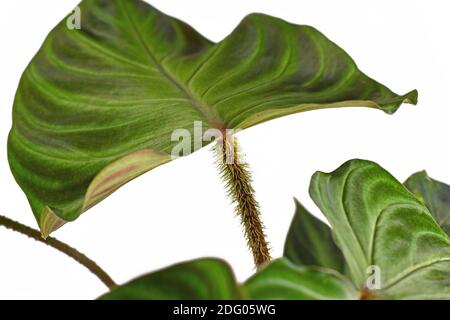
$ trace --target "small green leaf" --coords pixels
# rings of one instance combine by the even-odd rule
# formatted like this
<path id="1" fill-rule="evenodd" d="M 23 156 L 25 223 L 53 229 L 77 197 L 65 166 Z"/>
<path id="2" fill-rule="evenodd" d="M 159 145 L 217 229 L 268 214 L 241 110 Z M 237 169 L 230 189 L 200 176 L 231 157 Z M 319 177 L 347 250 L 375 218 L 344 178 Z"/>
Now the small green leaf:
<path id="1" fill-rule="evenodd" d="M 357 292 L 351 283 L 334 270 L 328 270 L 324 268 L 297 266 L 285 259 L 279 259 L 274 261 L 269 265 L 249 279 L 244 286 L 252 299 L 261 300 L 337 300 L 356 299 L 358 296 Z"/>
<path id="2" fill-rule="evenodd" d="M 252 14 L 246 17 L 229 36 L 218 43 L 209 41 L 186 24 L 159 11 L 140 0 L 85 0 L 80 4 L 81 30 L 68 29 L 66 18 L 49 34 L 41 48 L 23 73 L 16 95 L 13 112 L 13 123 L 8 142 L 8 156 L 11 169 L 18 183 L 26 194 L 44 236 L 69 221 L 73 221 L 91 207 L 134 178 L 171 160 L 172 149 L 180 142 L 170 139 L 174 129 L 188 130 L 193 137 L 194 121 L 202 121 L 204 132 L 209 129 L 243 129 L 284 115 L 317 109 L 347 106 L 364 106 L 380 109 L 391 115 L 404 102 L 417 103 L 417 91 L 399 96 L 361 72 L 348 54 L 314 28 L 296 25 L 262 14 Z M 192 143 L 194 151 L 209 142 Z"/>
<path id="3" fill-rule="evenodd" d="M 340 250 L 336 245 L 333 239 L 331 230 L 326 224 L 309 213 L 297 199 L 295 199 L 296 207 L 296 212 L 286 239 L 284 251 L 284 257 L 288 258 L 293 263 L 300 266 L 316 266 L 333 269 L 343 274 L 346 272 L 345 260 Z"/>
<path id="4" fill-rule="evenodd" d="M 317 172 L 311 180 L 310 195 L 331 223 L 334 234 L 348 264 L 354 284 L 365 291 L 365 286 L 372 290 L 368 295 L 388 299 L 450 299 L 450 239 L 435 221 L 427 209 L 408 189 L 385 170 L 375 163 L 361 160 L 353 160 L 346 163 L 332 173 Z M 368 280 L 374 280 L 368 272 L 373 272 L 373 267 L 378 268 L 380 279 L 379 288 L 370 288 Z"/>
<path id="5" fill-rule="evenodd" d="M 426 205 L 435 219 L 448 235 L 450 235 L 450 186 L 446 184 L 431 178 L 427 175 L 426 171 L 422 171 L 414 174 L 408 178 L 404 184 L 412 192 Z"/>
<path id="6" fill-rule="evenodd" d="M 100 299 L 109 300 L 188 300 L 221 300 L 238 299 L 242 298 L 242 290 L 237 284 L 232 271 L 228 264 L 219 259 L 204 258 L 178 264 L 140 277 L 126 284 L 117 287 L 100 297 Z"/>

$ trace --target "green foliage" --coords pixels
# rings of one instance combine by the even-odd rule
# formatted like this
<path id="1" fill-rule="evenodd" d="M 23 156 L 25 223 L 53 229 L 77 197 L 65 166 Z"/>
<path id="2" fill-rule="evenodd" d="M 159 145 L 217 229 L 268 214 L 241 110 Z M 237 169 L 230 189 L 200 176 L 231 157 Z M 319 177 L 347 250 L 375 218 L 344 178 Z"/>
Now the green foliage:
<path id="1" fill-rule="evenodd" d="M 101 297 L 101 299 L 140 300 L 148 299 L 157 300 L 169 300 L 188 299 L 192 300 L 207 299 L 211 300 L 238 299 L 243 297 L 240 287 L 236 283 L 236 281 L 230 267 L 223 261 L 215 259 L 206 259 L 206 258 L 178 264 L 167 268 L 138 278 L 122 286 L 117 287 Z"/>
<path id="2" fill-rule="evenodd" d="M 344 256 L 354 285 L 366 292 L 369 267 L 376 266 L 380 272 L 380 287 L 370 292 L 370 296 L 388 299 L 450 299 L 450 286 L 448 282 L 450 275 L 450 239 L 435 221 L 427 208 L 398 181 L 385 170 L 373 162 L 358 160 L 354 160 L 346 163 L 332 173 L 317 173 L 313 176 L 310 187 L 310 195 L 331 224 L 336 241 Z"/>
<path id="3" fill-rule="evenodd" d="M 80 5 L 83 21 L 81 30 L 68 30 L 65 19 L 52 30 L 22 76 L 14 103 L 13 123 L 8 142 L 8 157 L 12 172 L 27 197 L 44 237 L 67 222 L 72 221 L 126 183 L 144 173 L 172 160 L 172 150 L 179 143 L 170 138 L 175 130 L 182 129 L 194 136 L 194 122 L 202 122 L 202 135 L 209 129 L 243 129 L 282 116 L 316 109 L 349 106 L 362 106 L 376 108 L 392 115 L 403 102 L 417 104 L 417 91 L 398 95 L 361 72 L 348 54 L 312 27 L 296 25 L 262 14 L 250 14 L 222 41 L 214 44 L 183 22 L 164 14 L 140 0 L 84 0 Z M 143 276 L 118 287 L 106 274 L 105 283 L 114 288 L 100 299 L 450 299 L 450 186 L 429 178 L 425 172 L 415 173 L 403 185 L 379 165 L 369 161 L 352 160 L 330 173 L 317 172 L 311 180 L 310 195 L 330 223 L 331 228 L 312 215 L 297 201 L 296 213 L 286 240 L 284 257 L 265 265 L 269 257 L 249 172 L 245 165 L 225 164 L 221 167 L 231 196 L 238 206 L 257 265 L 264 267 L 242 284 L 237 283 L 230 266 L 221 260 L 206 258 L 183 263 Z M 0 224 L 36 238 L 36 232 L 3 217 Z M 101 269 L 80 253 L 80 262 L 104 274 Z M 63 244 L 53 238 L 41 241 L 69 252 Z M 192 152 L 212 142 L 192 143 Z M 378 274 L 377 281 L 373 281 L 373 269 Z"/>
<path id="4" fill-rule="evenodd" d="M 351 282 L 334 270 L 314 267 L 297 266 L 285 259 L 279 259 L 274 261 L 264 269 L 250 278 L 244 285 L 251 299 L 268 300 L 341 300 L 355 299 L 359 296 L 357 291 Z"/>
<path id="5" fill-rule="evenodd" d="M 26 194 L 44 237 L 68 221 L 73 220 L 127 182 L 148 171 L 171 160 L 171 151 L 177 142 L 171 141 L 171 133 L 176 129 L 186 129 L 192 133 L 194 121 L 201 121 L 204 129 L 243 129 L 280 116 L 316 109 L 347 106 L 363 106 L 377 108 L 391 114 L 404 102 L 417 103 L 417 91 L 399 96 L 361 72 L 347 53 L 312 27 L 295 25 L 263 14 L 252 14 L 246 17 L 231 34 L 218 43 L 212 43 L 183 22 L 168 16 L 139 0 L 85 0 L 81 2 L 82 30 L 68 30 L 65 18 L 50 34 L 23 74 L 14 102 L 13 123 L 8 142 L 9 163 L 16 180 Z"/>
<path id="6" fill-rule="evenodd" d="M 166 299 L 170 300 L 187 299 L 191 300 L 206 299 L 216 299 L 220 300 L 239 299 L 302 299 L 353 299 L 357 296 L 357 292 L 349 281 L 345 279 L 333 270 L 323 270 L 305 267 L 299 267 L 284 259 L 276 260 L 248 280 L 243 286 L 237 283 L 229 265 L 218 259 L 198 259 L 192 261 L 179 264 L 142 276 L 114 289 L 99 298 L 105 300 L 113 300 L 118 299 L 123 300 Z"/>
<path id="7" fill-rule="evenodd" d="M 317 172 L 311 180 L 310 191 L 311 196 L 331 224 L 332 230 L 308 213 L 305 208 L 298 203 L 295 217 L 286 241 L 285 257 L 274 261 L 246 281 L 240 291 L 243 297 L 254 299 L 444 299 L 450 299 L 450 238 L 439 226 L 427 208 L 402 184 L 376 163 L 362 160 L 352 160 L 330 173 Z M 135 285 L 140 282 L 139 290 L 147 291 L 145 281 L 148 275 L 118 289 L 128 293 L 120 297 L 135 297 L 142 291 L 134 292 Z M 373 266 L 379 271 L 379 283 L 371 281 Z M 175 291 L 178 277 L 159 286 L 167 285 Z M 197 286 L 203 287 L 202 278 L 198 278 Z M 153 284 L 148 286 L 148 291 L 157 290 Z M 208 277 L 208 282 L 214 282 L 214 277 Z"/>
<path id="8" fill-rule="evenodd" d="M 450 186 L 446 184 L 430 178 L 425 171 L 421 171 L 410 176 L 405 183 L 405 186 L 412 192 L 426 205 L 436 220 L 444 230 L 446 233 L 450 235 Z"/>
<path id="9" fill-rule="evenodd" d="M 344 258 L 341 252 L 336 245 L 333 239 L 331 229 L 323 222 L 309 213 L 305 207 L 295 198 L 296 210 L 285 244 L 284 256 L 297 265 L 304 266 L 317 266 L 336 270 L 344 275 L 346 267 Z"/>

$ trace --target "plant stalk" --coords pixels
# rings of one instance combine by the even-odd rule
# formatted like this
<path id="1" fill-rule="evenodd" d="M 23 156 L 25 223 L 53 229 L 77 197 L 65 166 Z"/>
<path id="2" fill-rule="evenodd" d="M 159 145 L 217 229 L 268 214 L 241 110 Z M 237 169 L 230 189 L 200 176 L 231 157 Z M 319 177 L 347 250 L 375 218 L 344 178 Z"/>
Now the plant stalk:
<path id="1" fill-rule="evenodd" d="M 255 198 L 251 175 L 248 164 L 242 163 L 237 140 L 234 136 L 228 134 L 224 134 L 222 139 L 217 141 L 216 150 L 217 148 L 217 163 L 223 180 L 227 188 L 228 194 L 235 205 L 235 210 L 237 214 L 241 219 L 247 243 L 253 255 L 255 265 L 258 271 L 271 260 L 269 247 L 264 230 L 263 224 L 260 218 L 260 208 L 258 203 Z"/>
<path id="2" fill-rule="evenodd" d="M 17 232 L 27 236 L 37 241 L 45 244 L 67 255 L 85 267 L 95 275 L 110 289 L 115 288 L 116 284 L 108 274 L 93 261 L 86 256 L 70 246 L 52 237 L 47 237 L 47 239 L 43 239 L 40 232 L 18 222 L 12 220 L 4 216 L 0 216 L 0 226 L 4 226 L 6 228 Z"/>

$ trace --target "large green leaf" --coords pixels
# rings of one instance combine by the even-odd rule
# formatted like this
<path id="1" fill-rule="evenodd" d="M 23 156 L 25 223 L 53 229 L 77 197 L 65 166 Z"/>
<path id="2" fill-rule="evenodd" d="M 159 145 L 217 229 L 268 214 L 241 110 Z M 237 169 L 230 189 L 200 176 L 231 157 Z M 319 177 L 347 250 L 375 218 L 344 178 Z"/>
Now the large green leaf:
<path id="1" fill-rule="evenodd" d="M 332 225 L 334 234 L 348 264 L 354 284 L 362 289 L 367 285 L 368 267 L 375 266 L 379 268 L 381 284 L 380 288 L 373 290 L 367 295 L 390 299 L 450 299 L 450 239 L 435 221 L 425 206 L 399 182 L 380 166 L 372 162 L 360 160 L 354 160 L 346 163 L 332 173 L 317 173 L 313 176 L 310 188 L 310 194 Z"/>
<path id="2" fill-rule="evenodd" d="M 243 297 L 241 289 L 237 284 L 231 269 L 226 263 L 221 260 L 205 258 L 182 263 L 140 277 L 126 284 L 117 287 L 100 297 L 100 299 L 121 300 L 217 300 L 239 299 Z"/>
<path id="3" fill-rule="evenodd" d="M 275 261 L 249 279 L 245 284 L 245 288 L 249 295 L 252 299 L 267 300 L 330 300 L 328 299 L 339 300 L 356 299 L 358 296 L 357 292 L 351 283 L 335 271 L 322 268 L 318 268 L 301 266 L 297 266 L 285 259 L 280 259 Z"/>
<path id="4" fill-rule="evenodd" d="M 202 121 L 204 131 L 210 128 L 225 129 L 243 129 L 267 120 L 301 111 L 344 106 L 368 106 L 392 113 L 404 102 L 417 103 L 417 91 L 400 96 L 363 74 L 346 53 L 314 28 L 295 25 L 263 14 L 252 14 L 246 17 L 228 37 L 216 44 L 207 40 L 183 22 L 168 16 L 139 0 L 84 0 L 80 5 L 81 29 L 69 30 L 65 19 L 49 34 L 43 45 L 24 72 L 14 101 L 13 126 L 9 136 L 8 151 L 10 166 L 17 181 L 26 194 L 44 236 L 68 221 L 72 221 L 125 183 L 145 172 L 171 160 L 171 151 L 177 143 L 170 140 L 174 129 L 186 129 L 193 133 L 194 121 Z M 198 150 L 203 144 L 194 143 L 193 148 Z"/>
<path id="5" fill-rule="evenodd" d="M 333 269 L 343 274 L 346 272 L 345 260 L 340 250 L 336 245 L 333 239 L 331 230 L 324 222 L 313 216 L 296 198 L 296 212 L 286 239 L 284 251 L 284 256 L 297 265 L 304 266 L 318 266 Z"/>
<path id="6" fill-rule="evenodd" d="M 416 173 L 409 177 L 405 183 L 405 186 L 419 198 L 428 208 L 436 220 L 448 235 L 450 235 L 450 186 L 446 184 L 430 178 L 424 170 Z"/>

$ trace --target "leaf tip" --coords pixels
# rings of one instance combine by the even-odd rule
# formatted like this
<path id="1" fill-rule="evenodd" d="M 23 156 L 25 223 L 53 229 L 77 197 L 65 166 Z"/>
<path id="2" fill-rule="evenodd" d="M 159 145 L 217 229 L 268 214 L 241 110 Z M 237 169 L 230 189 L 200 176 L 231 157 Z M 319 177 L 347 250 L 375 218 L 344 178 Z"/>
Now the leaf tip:
<path id="1" fill-rule="evenodd" d="M 418 95 L 419 95 L 417 90 L 415 89 L 411 91 L 404 96 L 405 98 L 406 99 L 402 102 L 409 103 L 415 105 L 418 103 Z"/>
<path id="2" fill-rule="evenodd" d="M 39 226 L 41 233 L 41 235 L 44 240 L 48 238 L 49 235 L 64 225 L 67 221 L 64 220 L 57 216 L 54 212 L 50 207 L 46 206 L 47 207 L 44 207 L 41 213 L 39 221 Z"/>
<path id="3" fill-rule="evenodd" d="M 422 170 L 412 174 L 406 179 L 404 183 L 407 187 L 407 188 L 411 189 L 413 184 L 418 181 L 429 180 L 431 180 L 426 170 Z"/>
<path id="4" fill-rule="evenodd" d="M 388 114 L 394 114 L 402 104 L 406 103 L 407 104 L 417 105 L 418 101 L 418 91 L 415 89 L 411 91 L 390 101 L 386 102 L 383 106 L 383 110 Z"/>

